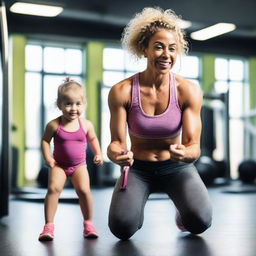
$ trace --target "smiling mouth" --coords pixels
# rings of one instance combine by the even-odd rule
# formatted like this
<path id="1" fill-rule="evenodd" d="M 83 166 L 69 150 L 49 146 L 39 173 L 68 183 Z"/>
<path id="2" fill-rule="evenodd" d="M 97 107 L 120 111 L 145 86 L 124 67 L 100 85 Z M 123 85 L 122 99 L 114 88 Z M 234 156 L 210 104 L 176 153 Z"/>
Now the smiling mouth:
<path id="1" fill-rule="evenodd" d="M 163 67 L 167 67 L 171 65 L 171 62 L 161 61 L 156 62 L 161 66 Z"/>

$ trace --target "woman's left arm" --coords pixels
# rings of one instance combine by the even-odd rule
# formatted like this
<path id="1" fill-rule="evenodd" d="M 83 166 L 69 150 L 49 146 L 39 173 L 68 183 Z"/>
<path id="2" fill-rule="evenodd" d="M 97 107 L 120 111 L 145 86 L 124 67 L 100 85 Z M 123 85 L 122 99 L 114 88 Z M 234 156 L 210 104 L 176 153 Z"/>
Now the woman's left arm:
<path id="1" fill-rule="evenodd" d="M 179 101 L 181 105 L 182 109 L 182 137 L 181 144 L 175 144 L 170 146 L 171 160 L 175 161 L 192 162 L 196 160 L 200 155 L 200 139 L 202 126 L 200 113 L 203 99 L 203 95 L 201 89 L 195 84 L 187 80 L 182 80 L 182 84 L 178 85 L 181 87 L 178 89 L 179 93 Z"/>

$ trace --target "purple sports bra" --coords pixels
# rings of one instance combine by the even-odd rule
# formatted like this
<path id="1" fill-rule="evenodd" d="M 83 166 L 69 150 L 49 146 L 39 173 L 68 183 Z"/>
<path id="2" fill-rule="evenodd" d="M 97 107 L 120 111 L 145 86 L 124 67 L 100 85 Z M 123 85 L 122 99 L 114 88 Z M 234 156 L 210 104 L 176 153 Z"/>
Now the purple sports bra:
<path id="1" fill-rule="evenodd" d="M 130 108 L 128 112 L 128 117 L 127 121 L 130 134 L 136 137 L 150 139 L 173 138 L 180 134 L 182 124 L 181 120 L 182 116 L 182 112 L 179 106 L 176 95 L 176 85 L 175 81 L 174 74 L 170 72 L 170 88 L 169 103 L 167 109 L 162 113 L 158 115 L 151 116 L 146 114 L 143 110 L 141 104 L 140 95 L 139 76 L 139 72 L 133 76 L 132 89 L 132 99 Z"/>
<path id="2" fill-rule="evenodd" d="M 61 125 L 60 118 L 59 119 L 59 124 L 56 132 L 54 136 L 54 151 L 53 153 L 55 161 L 59 164 L 66 167 L 76 165 L 81 163 L 85 161 L 86 159 L 86 148 L 87 144 L 86 133 L 83 128 L 80 119 L 78 119 L 79 121 L 79 128 L 77 131 L 71 132 L 64 130 L 63 126 Z"/>

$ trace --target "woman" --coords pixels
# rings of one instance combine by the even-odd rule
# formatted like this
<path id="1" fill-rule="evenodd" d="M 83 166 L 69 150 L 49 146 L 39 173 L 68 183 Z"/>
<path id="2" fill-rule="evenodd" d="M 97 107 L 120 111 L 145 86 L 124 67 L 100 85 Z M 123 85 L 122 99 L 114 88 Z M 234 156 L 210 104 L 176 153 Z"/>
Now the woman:
<path id="1" fill-rule="evenodd" d="M 183 32 L 179 26 L 179 19 L 172 10 L 163 10 L 159 8 L 145 8 L 133 18 L 125 28 L 122 39 L 123 46 L 132 54 L 139 58 L 144 56 L 147 60 L 147 66 L 144 71 L 122 81 L 113 86 L 109 94 L 109 106 L 111 114 L 110 128 L 111 132 L 111 142 L 108 148 L 108 155 L 111 161 L 121 166 L 130 166 L 128 178 L 128 186 L 126 190 L 121 189 L 124 172 L 117 182 L 113 193 L 109 215 L 109 226 L 113 234 L 123 240 L 129 239 L 142 225 L 145 204 L 150 194 L 156 191 L 167 193 L 176 206 L 176 224 L 183 231 L 188 231 L 194 234 L 202 233 L 211 225 L 212 211 L 207 191 L 195 168 L 193 163 L 200 155 L 200 144 L 201 124 L 200 113 L 202 102 L 202 92 L 198 86 L 176 74 L 170 72 L 176 61 L 177 55 L 187 52 L 187 43 L 184 38 Z M 131 150 L 127 150 L 126 137 L 126 121 L 128 126 L 131 143 Z"/>

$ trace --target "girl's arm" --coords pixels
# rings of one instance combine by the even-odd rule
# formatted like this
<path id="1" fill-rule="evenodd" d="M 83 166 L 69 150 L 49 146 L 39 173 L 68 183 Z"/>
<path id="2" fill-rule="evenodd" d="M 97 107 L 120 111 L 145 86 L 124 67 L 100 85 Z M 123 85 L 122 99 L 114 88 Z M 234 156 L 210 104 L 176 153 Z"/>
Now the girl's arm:
<path id="1" fill-rule="evenodd" d="M 56 120 L 52 120 L 52 121 L 48 123 L 45 129 L 41 142 L 41 148 L 43 157 L 45 161 L 46 165 L 52 168 L 55 164 L 55 161 L 51 154 L 50 145 L 51 140 L 57 128 L 56 124 Z"/>
<path id="2" fill-rule="evenodd" d="M 94 156 L 93 160 L 96 165 L 101 165 L 103 162 L 102 152 L 101 151 L 99 142 L 95 132 L 93 124 L 88 120 L 84 120 L 86 129 L 87 131 L 87 140 L 89 145 L 91 149 L 94 154 Z"/>

